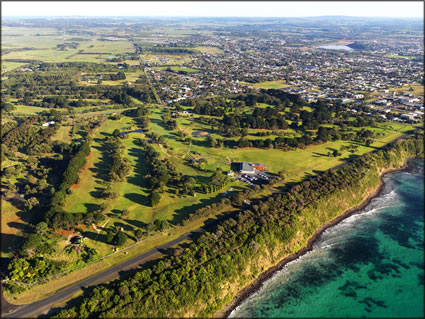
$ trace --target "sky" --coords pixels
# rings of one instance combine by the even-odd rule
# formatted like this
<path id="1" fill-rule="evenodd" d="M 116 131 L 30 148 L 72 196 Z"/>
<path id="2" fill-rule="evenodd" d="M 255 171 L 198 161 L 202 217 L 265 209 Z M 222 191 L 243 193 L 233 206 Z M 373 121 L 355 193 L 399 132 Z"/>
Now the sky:
<path id="1" fill-rule="evenodd" d="M 304 17 L 337 15 L 363 17 L 423 17 L 424 5 L 423 1 L 341 1 L 206 1 L 93 1 L 1 1 L 2 16 L 168 16 L 205 17 L 209 16 L 216 17 Z"/>

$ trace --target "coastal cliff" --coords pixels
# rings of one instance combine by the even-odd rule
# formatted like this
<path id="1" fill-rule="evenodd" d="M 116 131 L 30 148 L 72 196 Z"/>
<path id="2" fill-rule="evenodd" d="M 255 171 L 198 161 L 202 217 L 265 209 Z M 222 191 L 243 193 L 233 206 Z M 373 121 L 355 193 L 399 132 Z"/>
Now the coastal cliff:
<path id="1" fill-rule="evenodd" d="M 271 252 L 265 252 L 265 257 L 261 258 L 260 269 L 268 269 L 250 281 L 248 279 L 242 289 L 237 290 L 238 284 L 228 285 L 228 293 L 235 293 L 232 301 L 227 304 L 213 316 L 217 318 L 228 317 L 233 309 L 239 305 L 242 301 L 257 290 L 265 280 L 269 278 L 278 270 L 283 268 L 285 264 L 296 259 L 311 249 L 315 241 L 326 229 L 335 225 L 355 212 L 367 206 L 374 197 L 378 195 L 383 186 L 382 178 L 385 174 L 406 168 L 410 157 L 423 157 L 423 152 L 420 145 L 421 141 L 409 145 L 410 142 L 403 141 L 398 147 L 391 146 L 383 152 L 385 159 L 372 162 L 365 175 L 349 188 L 337 189 L 330 194 L 305 207 L 294 225 L 297 229 L 296 233 L 289 242 L 275 249 Z M 251 275 L 259 271 L 255 264 L 252 268 Z M 371 159 L 379 159 L 373 155 Z"/>
<path id="2" fill-rule="evenodd" d="M 220 222 L 214 231 L 204 233 L 179 255 L 165 258 L 155 265 L 139 271 L 129 279 L 112 284 L 97 287 L 80 301 L 78 305 L 60 312 L 55 317 L 78 317 L 97 316 L 105 318 L 112 317 L 224 317 L 262 281 L 288 261 L 296 258 L 308 250 L 317 235 L 327 227 L 343 219 L 377 193 L 381 184 L 380 177 L 386 172 L 404 167 L 407 159 L 411 157 L 423 157 L 423 136 L 391 143 L 384 148 L 357 158 L 346 165 L 310 178 L 293 186 L 283 194 L 275 194 L 247 208 L 242 208 L 236 216 Z"/>

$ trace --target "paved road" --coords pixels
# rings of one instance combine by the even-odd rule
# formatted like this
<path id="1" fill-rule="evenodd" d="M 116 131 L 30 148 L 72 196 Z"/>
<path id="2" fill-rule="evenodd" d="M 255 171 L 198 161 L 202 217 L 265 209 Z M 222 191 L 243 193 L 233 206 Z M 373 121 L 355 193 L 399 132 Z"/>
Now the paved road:
<path id="1" fill-rule="evenodd" d="M 120 271 L 137 267 L 139 265 L 144 263 L 146 259 L 162 249 L 166 249 L 180 242 L 185 240 L 192 235 L 204 231 L 204 228 L 199 228 L 191 232 L 184 234 L 176 239 L 149 251 L 143 254 L 133 258 L 93 276 L 60 291 L 51 296 L 27 305 L 20 306 L 16 311 L 8 314 L 2 314 L 2 318 L 24 318 L 29 317 L 33 318 L 49 309 L 54 305 L 70 297 L 79 291 L 83 287 L 87 287 L 91 285 L 109 281 L 118 276 Z M 5 308 L 11 309 L 9 306 Z"/>

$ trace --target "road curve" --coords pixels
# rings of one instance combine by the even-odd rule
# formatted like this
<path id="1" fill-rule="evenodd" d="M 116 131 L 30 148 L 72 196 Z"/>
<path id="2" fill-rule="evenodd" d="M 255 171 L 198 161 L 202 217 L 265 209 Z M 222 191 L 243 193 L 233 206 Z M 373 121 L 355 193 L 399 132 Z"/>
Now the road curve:
<path id="1" fill-rule="evenodd" d="M 137 256 L 122 263 L 112 267 L 100 273 L 81 281 L 58 292 L 53 295 L 41 300 L 25 305 L 19 307 L 16 311 L 6 314 L 2 314 L 1 318 L 24 318 L 29 317 L 33 318 L 51 308 L 51 306 L 60 302 L 70 297 L 79 291 L 81 288 L 100 283 L 110 281 L 112 276 L 116 275 L 117 278 L 119 271 L 121 271 L 129 267 L 134 268 L 145 262 L 145 259 L 156 253 L 161 249 L 166 249 L 186 239 L 194 234 L 204 231 L 204 228 L 199 228 L 191 232 L 184 234 L 176 239 L 155 248 L 141 255 Z"/>

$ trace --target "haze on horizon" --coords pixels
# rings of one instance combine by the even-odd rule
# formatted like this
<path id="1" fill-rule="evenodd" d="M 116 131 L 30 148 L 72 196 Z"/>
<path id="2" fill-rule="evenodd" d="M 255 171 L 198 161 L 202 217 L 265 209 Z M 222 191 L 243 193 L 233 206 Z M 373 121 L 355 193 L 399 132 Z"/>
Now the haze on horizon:
<path id="1" fill-rule="evenodd" d="M 198 1 L 143 1 L 139 2 L 129 1 L 112 1 L 108 2 L 96 1 L 77 2 L 73 1 L 18 1 L 1 1 L 2 17 L 72 17 L 76 16 L 85 17 L 183 17 L 305 17 L 332 16 L 369 17 L 416 18 L 423 18 L 424 5 L 422 1 L 396 1 L 378 2 L 320 1 L 309 2 L 305 1 L 300 2 L 252 1 L 248 2 L 238 1 L 210 1 L 206 2 Z"/>

